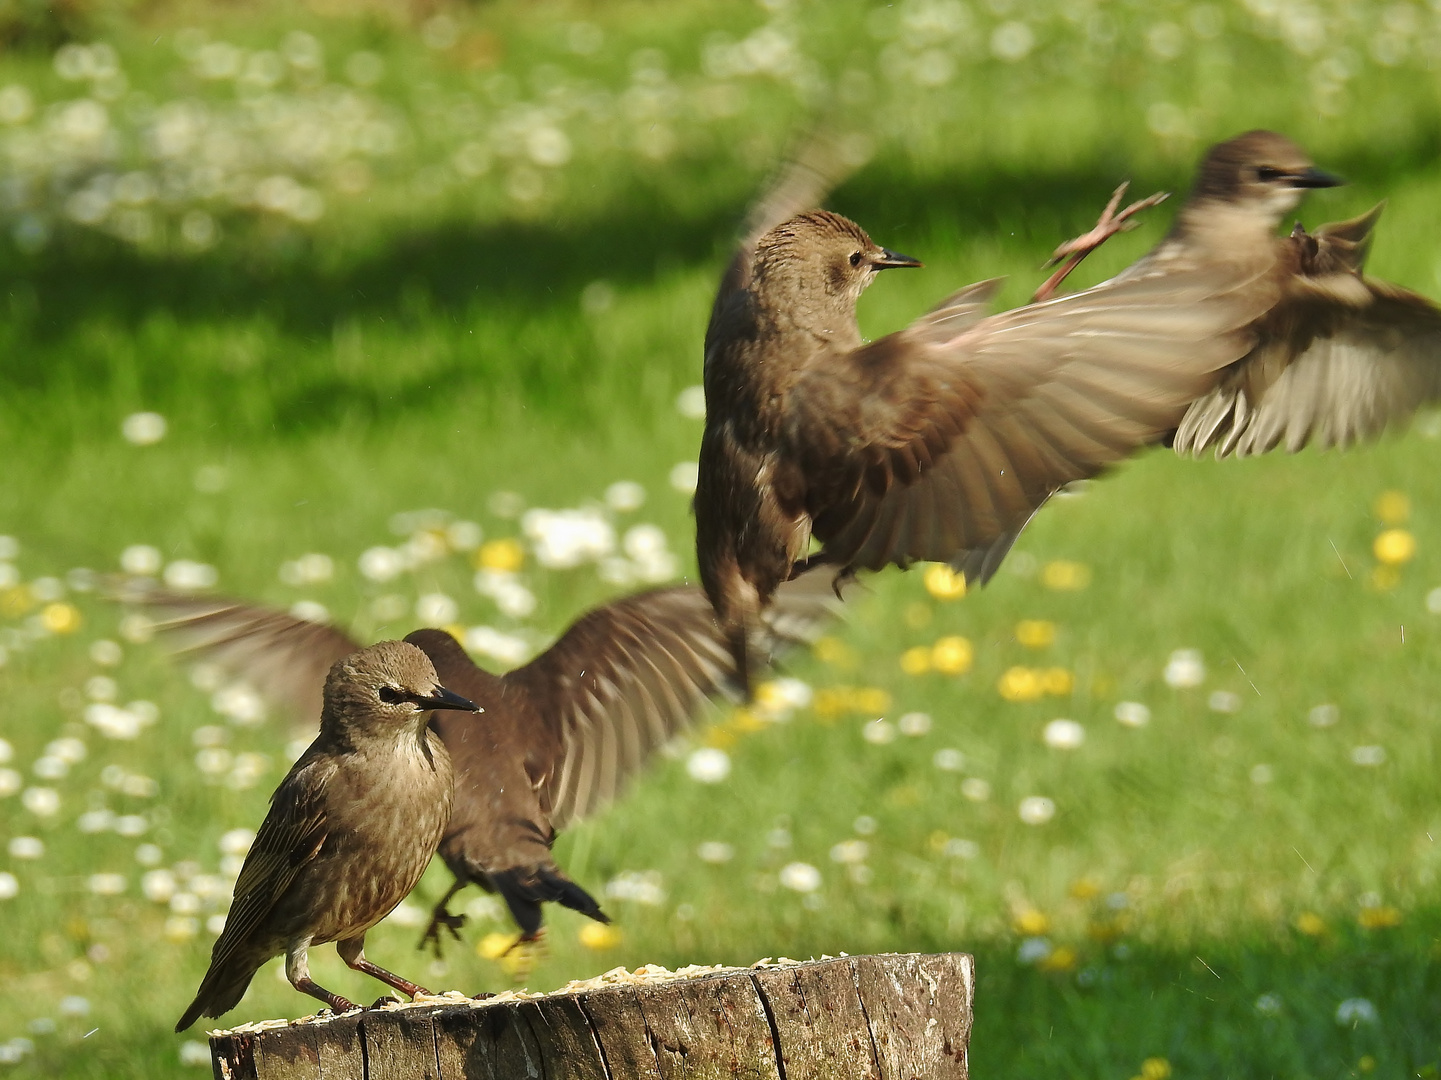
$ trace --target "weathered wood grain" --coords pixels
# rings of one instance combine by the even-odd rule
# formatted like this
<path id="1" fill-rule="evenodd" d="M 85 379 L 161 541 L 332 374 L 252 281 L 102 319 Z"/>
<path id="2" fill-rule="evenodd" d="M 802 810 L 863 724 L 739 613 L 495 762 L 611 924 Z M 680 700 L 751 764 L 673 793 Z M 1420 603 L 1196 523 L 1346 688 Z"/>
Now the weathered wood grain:
<path id="1" fill-rule="evenodd" d="M 963 954 L 857 956 L 716 972 L 692 978 L 614 983 L 544 997 L 373 1011 L 256 1031 L 220 1032 L 211 1038 L 216 1080 L 635 1080 L 966 1080 L 974 978 L 973 959 Z"/>

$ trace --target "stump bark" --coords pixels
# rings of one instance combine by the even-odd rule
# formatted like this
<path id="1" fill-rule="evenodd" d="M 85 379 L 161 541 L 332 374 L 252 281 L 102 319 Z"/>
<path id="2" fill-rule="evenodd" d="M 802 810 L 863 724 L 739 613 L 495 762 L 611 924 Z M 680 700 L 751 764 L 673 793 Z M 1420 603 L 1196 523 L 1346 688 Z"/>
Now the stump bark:
<path id="1" fill-rule="evenodd" d="M 611 983 L 510 1000 L 414 1005 L 311 1019 L 258 1030 L 219 1031 L 210 1037 L 215 1080 L 680 1080 L 967 1080 L 974 982 L 974 959 L 965 953 L 875 955 L 722 970 L 690 978 Z"/>

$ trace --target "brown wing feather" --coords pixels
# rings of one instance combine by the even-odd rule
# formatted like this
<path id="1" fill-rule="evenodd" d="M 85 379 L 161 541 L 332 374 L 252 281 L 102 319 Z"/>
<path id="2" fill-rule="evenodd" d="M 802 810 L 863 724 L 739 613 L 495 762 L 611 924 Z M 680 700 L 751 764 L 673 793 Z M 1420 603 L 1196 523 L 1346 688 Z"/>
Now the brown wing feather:
<path id="1" fill-rule="evenodd" d="M 120 598 L 140 605 L 160 618 L 156 630 L 182 653 L 202 657 L 249 683 L 269 700 L 293 712 L 297 718 L 319 721 L 325 678 L 333 664 L 362 647 L 339 629 L 302 619 L 268 607 L 216 597 L 190 596 L 154 588 L 120 593 Z"/>
<path id="2" fill-rule="evenodd" d="M 594 812 L 619 794 L 629 779 L 657 749 L 691 726 L 707 700 L 734 693 L 734 661 L 701 589 L 684 586 L 657 590 L 626 598 L 584 615 L 545 654 L 503 677 L 508 685 L 523 689 L 546 722 L 555 726 L 563 745 L 560 760 L 547 786 L 556 828 Z M 782 586 L 765 620 L 768 640 L 761 645 L 775 653 L 787 644 L 813 638 L 822 623 L 834 615 L 836 601 L 831 589 L 833 571 L 821 568 Z"/>
<path id="3" fill-rule="evenodd" d="M 1343 447 L 1378 437 L 1388 426 L 1408 419 L 1420 406 L 1441 401 L 1441 309 L 1426 297 L 1390 283 L 1365 278 L 1360 272 L 1382 205 L 1354 220 L 1322 226 L 1313 237 L 1299 230 L 1281 244 L 1287 263 L 1285 295 L 1260 324 L 1261 338 L 1256 347 L 1227 371 L 1219 384 L 1190 408 L 1178 428 L 1173 445 L 1178 453 L 1197 455 L 1213 447 L 1218 456 L 1259 454 L 1281 446 L 1292 452 L 1308 445 Z"/>
<path id="4" fill-rule="evenodd" d="M 1253 341 L 1246 327 L 1268 306 L 1256 276 L 1218 269 L 1188 271 L 1107 283 L 1087 291 L 987 318 L 941 342 L 928 324 L 922 334 L 906 330 L 844 356 L 829 355 L 803 375 L 793 394 L 786 444 L 808 477 L 807 509 L 827 557 L 850 568 L 874 569 L 915 560 L 944 561 L 983 579 L 991 574 L 1035 510 L 1061 485 L 1090 476 L 1175 428 L 1186 408 Z"/>
<path id="5" fill-rule="evenodd" d="M 211 969 L 222 966 L 261 926 L 302 868 L 315 858 L 326 838 L 326 822 L 323 798 L 327 780 L 337 767 L 329 757 L 307 754 L 298 761 L 273 795 L 270 809 L 251 846 L 234 887 L 233 899 L 223 930 L 212 951 Z"/>

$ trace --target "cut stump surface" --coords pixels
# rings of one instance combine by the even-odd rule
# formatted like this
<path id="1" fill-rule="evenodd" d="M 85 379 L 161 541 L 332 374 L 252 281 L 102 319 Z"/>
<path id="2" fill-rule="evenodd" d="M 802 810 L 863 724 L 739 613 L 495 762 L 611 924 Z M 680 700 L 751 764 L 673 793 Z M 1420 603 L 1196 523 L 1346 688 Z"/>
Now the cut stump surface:
<path id="1" fill-rule="evenodd" d="M 416 1004 L 216 1032 L 210 1039 L 216 1080 L 707 1080 L 967 1080 L 975 965 L 967 953 L 874 955 L 710 970 L 690 977 L 609 976 L 543 996 L 504 995 L 498 1000 Z"/>

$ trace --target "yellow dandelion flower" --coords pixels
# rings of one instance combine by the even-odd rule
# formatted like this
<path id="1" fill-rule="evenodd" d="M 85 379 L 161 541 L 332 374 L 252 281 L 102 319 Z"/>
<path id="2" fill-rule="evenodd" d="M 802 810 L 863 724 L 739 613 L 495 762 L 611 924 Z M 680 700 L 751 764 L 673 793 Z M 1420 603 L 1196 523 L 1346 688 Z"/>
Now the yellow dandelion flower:
<path id="1" fill-rule="evenodd" d="M 1141 1067 L 1141 1076 L 1146 1080 L 1168 1080 L 1172 1073 L 1172 1067 L 1168 1060 L 1162 1057 L 1153 1057 L 1145 1060 Z"/>
<path id="2" fill-rule="evenodd" d="M 1373 545 L 1373 551 L 1378 561 L 1386 565 L 1397 566 L 1404 564 L 1414 557 L 1416 550 L 1416 539 L 1408 530 L 1397 528 L 1390 528 L 1378 535 Z"/>
<path id="3" fill-rule="evenodd" d="M 891 696 L 886 690 L 874 687 L 863 687 L 855 690 L 852 699 L 852 708 L 856 711 L 867 713 L 883 713 L 889 709 L 891 702 Z"/>
<path id="4" fill-rule="evenodd" d="M 1046 692 L 1045 685 L 1040 672 L 1030 668 L 1017 666 L 1009 669 L 1003 674 L 998 682 L 998 691 L 1005 700 L 1016 702 L 1025 702 L 1039 700 Z"/>
<path id="5" fill-rule="evenodd" d="M 578 936 L 581 944 L 590 949 L 599 951 L 611 949 L 619 945 L 622 939 L 622 931 L 613 925 L 594 922 L 588 922 L 580 931 Z"/>
<path id="6" fill-rule="evenodd" d="M 1395 566 L 1383 565 L 1373 568 L 1369 580 L 1372 587 L 1379 591 L 1389 591 L 1397 587 L 1400 582 L 1400 572 Z"/>
<path id="7" fill-rule="evenodd" d="M 497 960 L 519 942 L 520 935 L 497 932 L 493 932 L 486 935 L 476 944 L 476 954 L 484 959 Z"/>
<path id="8" fill-rule="evenodd" d="M 1045 693 L 1057 696 L 1063 696 L 1072 693 L 1074 686 L 1074 677 L 1070 671 L 1062 668 L 1049 668 L 1039 674 Z"/>
<path id="9" fill-rule="evenodd" d="M 1075 968 L 1078 958 L 1075 950 L 1068 946 L 1063 945 L 1055 948 L 1037 964 L 1039 970 L 1051 972 L 1069 972 Z"/>
<path id="10" fill-rule="evenodd" d="M 1024 646 L 1031 648 L 1041 648 L 1051 645 L 1054 641 L 1056 634 L 1056 627 L 1054 623 L 1046 620 L 1036 620 L 1029 619 L 1018 622 L 1015 631 L 1015 636 L 1018 642 Z"/>
<path id="11" fill-rule="evenodd" d="M 772 712 L 783 712 L 791 707 L 789 698 L 785 687 L 777 681 L 772 680 L 763 683 L 755 688 L 755 702 L 760 709 Z"/>
<path id="12" fill-rule="evenodd" d="M 950 601 L 965 597 L 967 590 L 967 583 L 964 575 L 956 572 L 943 563 L 933 563 L 926 570 L 924 576 L 924 585 L 928 592 L 937 599 Z"/>
<path id="13" fill-rule="evenodd" d="M 840 667 L 850 667 L 855 665 L 855 652 L 846 643 L 834 637 L 824 636 L 816 640 L 812 648 L 813 653 L 821 662 Z"/>
<path id="14" fill-rule="evenodd" d="M 1042 912 L 1033 908 L 1026 908 L 1015 914 L 1014 925 L 1017 931 L 1028 936 L 1039 936 L 1045 934 L 1050 928 L 1049 918 Z"/>
<path id="15" fill-rule="evenodd" d="M 1308 911 L 1297 916 L 1294 924 L 1296 929 L 1307 936 L 1318 937 L 1325 933 L 1327 929 L 1325 922 L 1319 915 Z"/>
<path id="16" fill-rule="evenodd" d="M 1384 523 L 1390 525 L 1400 525 L 1408 520 L 1411 508 L 1409 497 L 1403 492 L 1392 490 L 1381 493 L 1375 501 L 1374 510 L 1377 517 Z"/>
<path id="17" fill-rule="evenodd" d="M 34 606 L 35 601 L 28 587 L 20 585 L 0 590 L 0 615 L 15 617 L 25 614 Z"/>
<path id="18" fill-rule="evenodd" d="M 904 613 L 904 618 L 907 625 L 913 629 L 922 629 L 932 621 L 932 609 L 925 603 L 917 601 L 906 606 Z"/>
<path id="19" fill-rule="evenodd" d="M 1068 560 L 1056 560 L 1048 563 L 1043 567 L 1041 575 L 1042 583 L 1048 588 L 1060 591 L 1073 591 L 1087 588 L 1091 579 L 1091 570 L 1086 564 Z"/>
<path id="20" fill-rule="evenodd" d="M 939 853 L 943 851 L 950 838 L 948 834 L 942 830 L 933 830 L 928 837 L 928 846 L 932 852 Z"/>
<path id="21" fill-rule="evenodd" d="M 1391 906 L 1363 907 L 1358 915 L 1358 922 L 1363 928 L 1372 929 L 1392 928 L 1400 925 L 1403 920 L 1402 913 L 1396 908 Z"/>
<path id="22" fill-rule="evenodd" d="M 918 646 L 906 650 L 901 654 L 900 663 L 902 670 L 909 675 L 916 676 L 924 674 L 931 669 L 931 649 L 924 646 Z"/>
<path id="23" fill-rule="evenodd" d="M 943 674 L 956 675 L 964 673 L 971 668 L 973 661 L 973 646 L 968 639 L 958 636 L 948 636 L 937 640 L 932 648 L 930 660 L 935 669 Z"/>
<path id="24" fill-rule="evenodd" d="M 517 572 L 523 567 L 525 559 L 524 549 L 517 540 L 510 538 L 494 540 L 484 543 L 475 551 L 474 562 L 478 569 L 500 572 Z"/>
<path id="25" fill-rule="evenodd" d="M 1089 878 L 1081 878 L 1072 882 L 1068 889 L 1068 894 L 1073 898 L 1079 900 L 1089 900 L 1100 894 L 1100 886 L 1093 880 Z"/>
<path id="26" fill-rule="evenodd" d="M 71 604 L 59 602 L 47 604 L 40 614 L 41 623 L 47 631 L 57 634 L 66 634 L 74 632 L 80 628 L 82 620 L 79 610 Z"/>
<path id="27" fill-rule="evenodd" d="M 505 974 L 515 983 L 524 983 L 546 951 L 543 939 L 528 941 L 519 940 L 509 949 L 494 960 Z"/>
<path id="28" fill-rule="evenodd" d="M 737 741 L 737 735 L 732 731 L 719 725 L 710 727 L 706 732 L 703 740 L 706 746 L 721 749 L 726 749 L 734 745 Z"/>
<path id="29" fill-rule="evenodd" d="M 744 708 L 737 708 L 732 714 L 729 726 L 735 731 L 743 733 L 750 733 L 761 730 L 766 727 L 766 723 L 759 718 L 752 710 Z"/>

